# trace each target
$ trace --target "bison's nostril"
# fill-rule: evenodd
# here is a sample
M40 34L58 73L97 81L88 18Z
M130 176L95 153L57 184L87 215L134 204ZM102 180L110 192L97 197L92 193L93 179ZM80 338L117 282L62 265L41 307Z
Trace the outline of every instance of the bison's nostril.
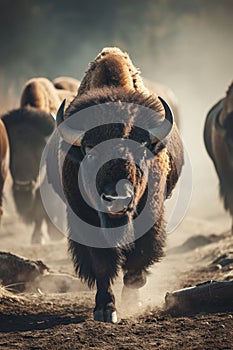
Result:
M101 199L106 201L109 202L110 202L114 199L112 197L103 193L101 196Z
M103 193L101 196L101 199L107 201L107 202L118 201L127 201L132 199L133 195L129 194L128 194L124 196L116 196L108 195Z

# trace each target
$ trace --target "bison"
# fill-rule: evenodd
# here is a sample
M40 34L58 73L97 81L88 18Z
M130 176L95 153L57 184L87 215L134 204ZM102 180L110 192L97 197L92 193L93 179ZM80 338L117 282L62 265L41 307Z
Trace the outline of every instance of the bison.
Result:
M79 86L80 86L80 82L76 79L71 77L61 76L62 77L58 77L53 80L53 83L56 89L60 90L64 90L69 91L75 93L75 95L77 94Z
M59 154L64 161L62 167L62 184L67 203L67 212L69 248L77 275L92 288L96 284L97 289L93 319L106 322L117 322L115 298L111 287L121 268L124 274L124 287L122 293L123 298L133 291L136 297L137 289L145 285L148 268L162 258L165 241L164 200L169 197L179 178L183 164L183 147L171 110L165 101L145 88L139 72L134 66L128 55L117 48L105 48L90 65L81 83L77 96L64 112L64 101L57 114L57 126L61 139ZM94 242L85 243L90 233L75 221L76 216L94 228L94 234L90 236ZM116 234L113 244L108 244L111 237L107 235L108 229L115 229L118 233L118 228L122 228L120 240ZM97 126L89 129L86 125L86 118L81 119L81 114L90 111L89 116L92 121L97 121ZM97 199L92 191L91 174L99 167L95 181L99 197ZM147 205L147 209L141 226L135 224ZM100 166L103 158L113 151L115 156ZM144 234L137 234L148 222L152 222ZM137 149L131 149L124 142L132 142ZM107 145L100 152L97 147L107 141ZM80 167L85 159L87 167Z
M21 96L21 103L20 108L11 111L3 115L2 119L5 125L8 134L10 146L10 170L13 181L13 195L17 211L26 223L34 223L34 230L32 236L32 243L41 243L43 239L43 235L41 229L42 221L46 221L51 238L57 239L62 237L61 233L57 230L50 220L42 204L40 193L40 186L39 171L41 155L46 144L55 127L55 121L51 113L55 114L61 102L61 100L52 82L45 78L33 78L26 83ZM70 90L66 94L70 99Z
M233 82L227 91L226 96L213 106L211 110L208 112L205 123L204 132L204 140L207 151L214 164L219 179L220 195L223 198L225 210L230 212L233 219ZM231 231L233 234L233 221L232 223Z
M9 146L7 133L4 125L1 119L0 122L0 220L3 212L2 208L3 190L5 180L8 172L9 164Z

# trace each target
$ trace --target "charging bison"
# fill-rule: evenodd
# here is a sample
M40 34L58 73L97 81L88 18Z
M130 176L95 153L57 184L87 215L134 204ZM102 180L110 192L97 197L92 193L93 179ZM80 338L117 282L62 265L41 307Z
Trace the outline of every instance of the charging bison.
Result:
M139 73L132 63L128 55L117 48L105 48L90 65L88 70L82 81L76 98L64 112L64 102L57 113L57 125L63 144L69 145L69 151L64 155L61 145L60 152L64 158L62 169L62 184L68 204L67 214L69 230L69 247L77 274L91 287L96 283L97 289L94 319L107 322L117 322L115 300L111 285L122 268L124 275L124 284L123 295L127 297L127 292L138 289L146 283L146 275L149 267L163 256L163 249L165 240L164 201L171 193L180 175L183 164L183 147L174 120L172 112L166 102L145 88ZM122 227L126 243L104 248L82 244L88 233L75 224L72 218L74 214L89 225L103 229L103 236L108 240L105 236L105 229ZM128 236L134 236L136 229L134 222L140 215L148 203L144 224L152 219L153 223L142 236L129 241ZM96 179L96 186L99 196L99 203L95 202L94 195L91 191L90 175L99 165L103 156L107 156L111 149L116 155L100 167ZM87 111L94 106L91 112L91 119L99 121L99 125L85 132L85 122L79 130L79 112ZM105 148L105 152L98 152L98 145L110 140L110 146ZM125 146L125 141L135 142L137 146L135 152ZM104 210L99 210L92 207L89 202L95 205L101 205ZM86 167L81 172L81 163L86 158ZM108 107L114 104L115 113L110 113ZM97 228L92 240L96 242L98 237ZM105 116L109 121L102 126L101 121ZM147 111L148 115L145 119L141 108ZM122 122L116 121L116 115L122 117ZM149 176L153 180L149 189L148 182ZM124 179L128 180L118 188L119 183ZM144 127L138 127L139 120L143 123ZM80 170L80 182L77 181ZM148 158L146 150L151 154Z
M45 78L33 78L26 83L21 96L21 107L5 114L2 118L7 130L10 146L10 170L13 181L13 195L17 211L26 223L34 223L34 230L32 236L32 243L41 243L43 239L43 235L41 229L42 222L45 220L47 224L49 233L51 238L57 239L62 237L61 233L54 226L47 215L42 203L40 193L40 187L39 170L42 152L47 142L55 127L55 121L51 114L56 113L61 102L59 95L52 82ZM66 95L71 99L69 90ZM64 89L63 94L67 93Z
M0 120L0 220L3 212L2 208L2 204L3 190L4 184L7 174L9 166L9 146L8 139L5 127L1 119Z
M233 82L227 91L226 96L213 106L213 108L208 112L205 124L204 133L204 140L207 151L213 162L219 179L220 193L221 197L223 198L225 210L229 211L233 219ZM231 230L233 234L233 222Z

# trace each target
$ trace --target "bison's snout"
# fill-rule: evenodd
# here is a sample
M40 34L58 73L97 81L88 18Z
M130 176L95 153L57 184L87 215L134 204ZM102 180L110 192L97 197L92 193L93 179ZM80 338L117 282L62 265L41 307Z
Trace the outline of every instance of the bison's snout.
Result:
M101 195L101 200L107 212L112 216L119 216L125 214L125 213L129 208L131 202L132 202L134 195L133 186L129 182L124 180L120 180L116 185L114 184L109 185L105 186L103 191Z
M111 212L120 212L126 210L133 197L132 195L118 196L114 196L103 193L101 196L102 201L106 202L105 207L106 205L107 210Z

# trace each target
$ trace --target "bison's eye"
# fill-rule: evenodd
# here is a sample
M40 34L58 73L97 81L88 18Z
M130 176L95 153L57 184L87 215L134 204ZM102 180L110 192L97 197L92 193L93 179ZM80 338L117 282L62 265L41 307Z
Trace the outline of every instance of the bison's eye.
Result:
M85 153L88 159L91 160L95 159L96 157L96 153L92 147L87 147L89 146L85 147Z

